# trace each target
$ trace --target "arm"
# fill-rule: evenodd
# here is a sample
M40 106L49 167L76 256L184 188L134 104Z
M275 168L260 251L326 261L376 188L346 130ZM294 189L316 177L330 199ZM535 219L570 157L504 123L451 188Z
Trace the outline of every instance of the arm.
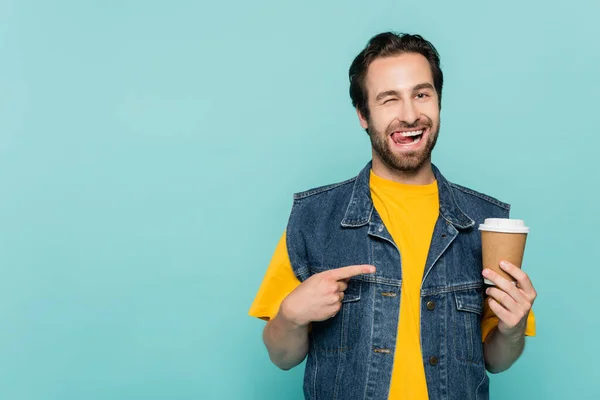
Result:
M513 338L509 338L498 331L496 327L487 337L484 344L484 352L486 367L487 370L492 373L497 373L505 371L507 369L519 358L523 351L525 343L525 339L524 335Z
M492 373L498 373L506 370L519 358L523 351L525 342L525 331L527 324L527 318L537 294L527 274L517 267L507 262L500 262L501 268L515 278L517 282L517 286L487 268L483 272L484 276L496 284L495 287L488 288L486 292L489 296L489 306L497 316L499 320L498 326L489 334L484 343L484 356L487 370Z
M375 267L367 265L353 265L323 272L313 275L298 286L282 301L279 311L275 318L267 323L263 333L263 339L269 353L271 361L281 369L288 370L301 363L307 355L309 349L308 330L311 322L323 321L335 316L340 309L347 283L351 277L375 272Z
M280 310L276 317L267 323L263 332L263 339L268 351L271 361L280 368L284 370L289 370L302 362L306 356L309 348L308 341L308 325L298 325L291 321L285 318Z

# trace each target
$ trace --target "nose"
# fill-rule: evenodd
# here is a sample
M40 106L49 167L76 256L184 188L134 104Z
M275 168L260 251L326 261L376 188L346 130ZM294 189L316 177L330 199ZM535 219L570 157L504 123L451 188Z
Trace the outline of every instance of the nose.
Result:
M418 113L416 108L412 101L404 101L403 103L403 107L401 111L402 114L400 119L404 121L407 125L412 125L417 122L418 118Z

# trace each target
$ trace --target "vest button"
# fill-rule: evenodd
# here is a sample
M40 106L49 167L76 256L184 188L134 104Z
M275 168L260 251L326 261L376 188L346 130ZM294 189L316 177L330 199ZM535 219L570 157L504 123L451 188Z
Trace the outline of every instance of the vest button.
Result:
M434 356L433 356L429 358L429 364L432 366L436 366L438 363L438 358Z
M435 309L435 303L432 301L428 301L426 304L426 306L427 310L432 311Z

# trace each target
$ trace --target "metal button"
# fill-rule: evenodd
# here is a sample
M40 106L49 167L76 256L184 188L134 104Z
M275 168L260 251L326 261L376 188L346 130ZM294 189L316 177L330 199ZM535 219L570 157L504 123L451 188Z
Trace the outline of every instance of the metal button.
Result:
M384 230L384 226L382 225L380 225L378 229L379 232L382 232Z
M445 234L440 235L443 237L441 238L446 238L447 235Z
M433 356L429 358L429 362L431 366L436 366L438 363L438 358L434 356Z
M432 301L428 301L426 304L426 306L427 310L432 311L435 309L435 303Z
M391 350L386 348L378 348L374 349L375 354L376 353L389 354L391 353Z

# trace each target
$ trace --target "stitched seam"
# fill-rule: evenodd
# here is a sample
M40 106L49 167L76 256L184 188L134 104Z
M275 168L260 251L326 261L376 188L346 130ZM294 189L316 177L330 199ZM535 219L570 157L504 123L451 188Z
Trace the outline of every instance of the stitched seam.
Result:
M370 342L371 351L368 352L368 356L366 362L366 369L367 367L366 375L364 393L363 398L365 399L369 398L367 396L369 388L369 382L371 370L371 364L373 355L372 346L373 335L374 327L374 323L371 323L371 329L369 338ZM375 291L372 291L372 304L371 315L375 315L374 311L375 309ZM373 263L373 241L369 241L371 242L369 247L370 253L369 257L372 265Z
M374 207L373 203L371 201L371 208L369 214L367 218L363 218L355 219L350 220L347 216L351 207L355 204L350 201L347 206L345 214L341 224L344 227L350 227L350 228L363 226L367 224L372 218ZM355 190L357 189L352 189Z
M451 240L448 240L445 246L441 251L437 257L435 258L431 264L431 268L430 266L424 273L424 276L422 280L422 282L424 282L435 265L437 261L441 258L444 253L452 243L455 239L456 236L451 238ZM434 231L435 233L435 229L434 227ZM425 267L427 268L427 264Z
M305 274L310 275L310 269L306 267L301 267L296 270L297 274L299 277L304 275Z
M462 305L461 306L457 306L457 310L474 313L477 314L482 314L483 310L480 308L476 308L468 306Z
M356 279L365 282L371 283L382 284L396 287L400 287L402 283L401 281L398 281L394 279L391 279L379 277L374 277L370 276L368 277L356 277Z
M345 328L345 319L348 315L347 314L349 311L347 305L345 308L342 304L341 315L340 314L341 322L341 330L339 347L340 351L337 356L337 367L335 383L333 396L333 400L336 400L338 395L339 385L341 377L343 365L342 360L342 349L344 349L343 345L345 340L348 340L344 336L346 335Z
M473 336L474 336L473 332L473 328L472 324L469 323L470 321L470 316L467 320L468 324L467 329L468 334L467 335L467 341L468 339L467 348L467 356L469 361L472 362L474 361L474 355Z
M501 201L490 196L484 194L465 187L454 183L450 183L451 186L463 192L479 198L489 202L498 206L506 210L510 210L510 205L507 203Z
M355 177L345 181L329 185L319 187L302 192L296 193L293 195L294 200L298 200L318 194L329 191L338 187L346 185L355 181L357 177Z
M476 398L479 398L478 391L479 393L479 390L486 378L486 373L484 372L482 380L480 382L476 388L475 394Z
M425 291L422 291L422 296L428 296L447 293L460 291L472 289L479 289L484 287L483 283L468 283L470 284L465 284L448 287L440 287Z
M322 353L336 353L345 351L349 350L353 348L353 346L347 346L347 347L331 349L326 349L318 347L315 347L316 350Z
M375 277L370 275L368 276L357 276L352 278L352 280L356 280L358 281L370 283L381 284L396 287L400 287L402 282L391 278ZM315 274L316 273L327 271L327 269L313 268ZM358 296L357 300L360 299L360 292ZM350 299L355 299L351 297ZM343 299L346 300L346 298Z
M316 400L317 398L317 393L316 389L317 385L317 381L318 361L317 352L313 350L313 355L315 360L314 365L313 382L313 398ZM314 332L312 335L313 339L312 341L313 345L315 343L314 338Z
M458 204L457 200L456 202L456 197L454 193L455 192L451 190L450 192L453 202L455 206L462 214L468 218L470 222L466 225L460 226L463 228L468 228L474 225L475 223L475 221L462 210ZM452 183L451 186L452 188Z

